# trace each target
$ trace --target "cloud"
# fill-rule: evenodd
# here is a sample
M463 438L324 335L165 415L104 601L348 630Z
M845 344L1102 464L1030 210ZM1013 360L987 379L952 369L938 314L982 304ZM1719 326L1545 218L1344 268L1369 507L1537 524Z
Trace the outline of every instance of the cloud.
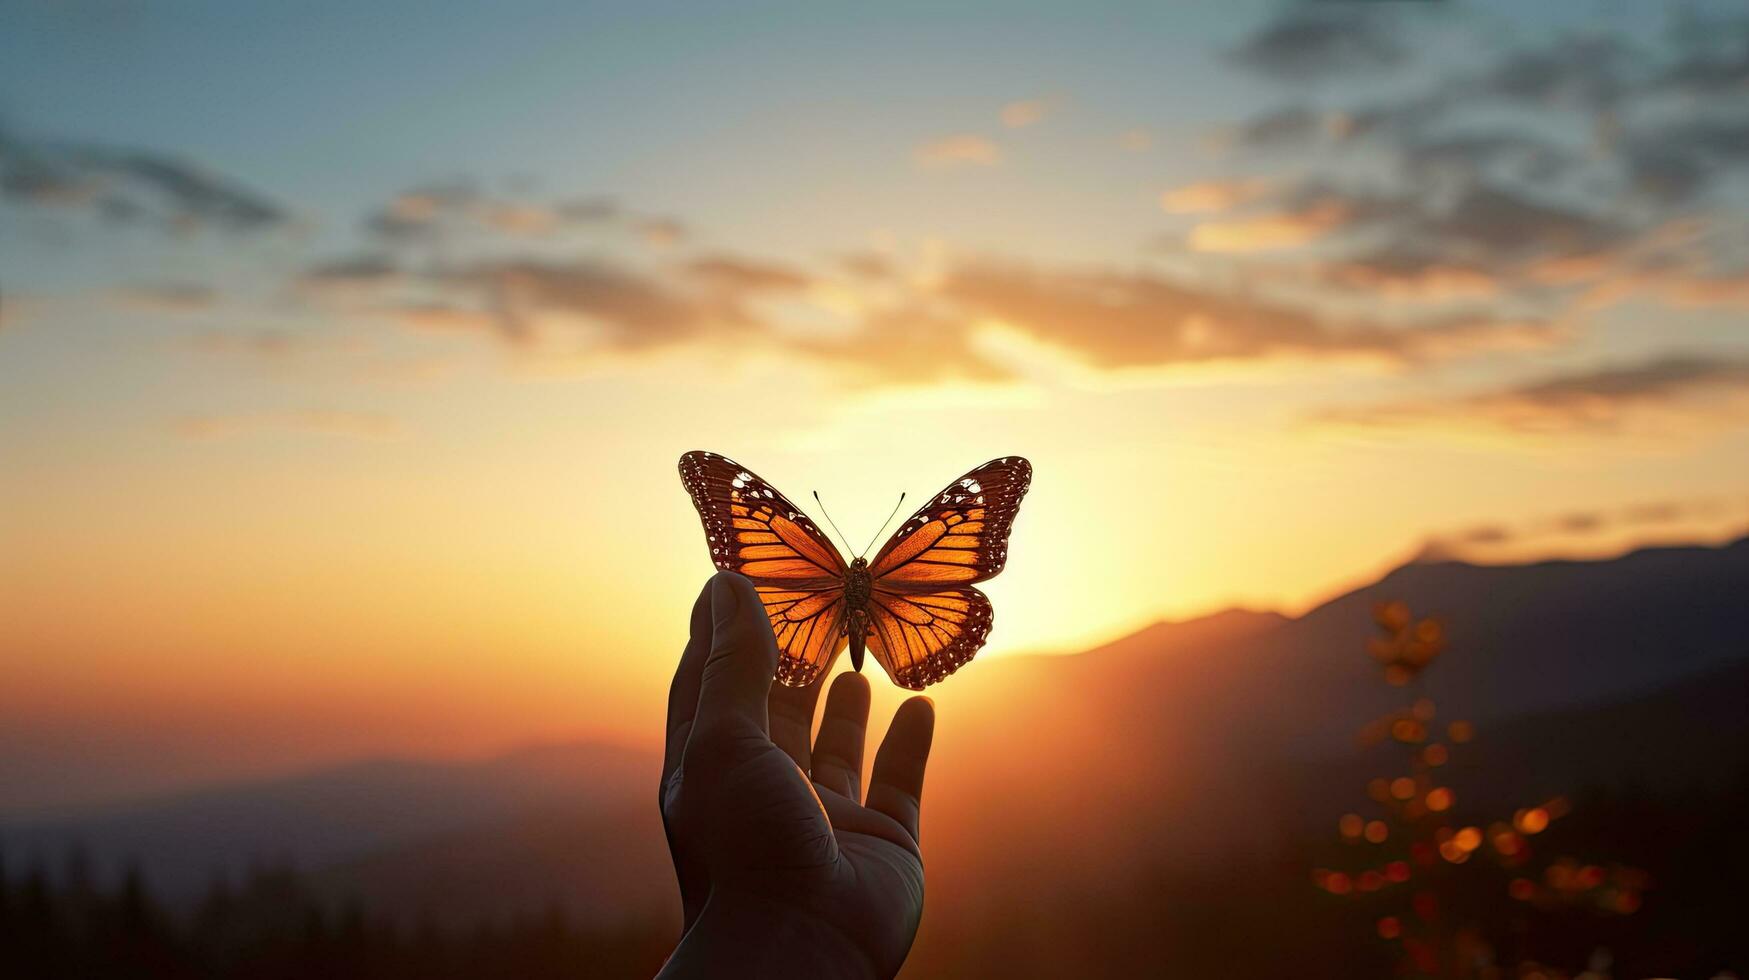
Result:
M1278 211L1200 223L1191 230L1188 243L1193 250L1201 252L1238 253L1278 250L1303 245L1323 237L1349 223L1349 213L1339 202L1326 202L1296 210Z
M1270 181L1264 178L1230 178L1196 182L1163 192L1160 200L1162 209L1172 214L1188 214L1226 211L1262 196L1270 187Z
M1039 123L1057 111L1061 106L1061 99L1054 97L1013 101L1003 106L999 114L1000 120L1005 127L1013 129L1023 128Z
M504 334L515 339L531 338L535 320L544 313L585 317L603 333L603 342L613 347L633 350L661 346L696 335L701 327L700 309L689 298L665 282L601 261L554 262L527 259L513 261L485 262L442 275L447 284L474 287L483 293Z
M1642 540L1646 533L1668 538L1673 532L1688 540L1707 536L1707 529L1723 529L1739 535L1743 520L1749 517L1749 501L1714 498L1657 500L1624 506L1577 510L1509 522L1494 522L1428 536L1417 561L1526 559L1565 551L1563 545L1583 540L1601 544L1613 540Z
M806 288L811 280L806 274L786 266L739 257L718 255L694 260L687 265L686 270L692 277L709 286L735 294L743 294L798 291Z
M914 159L921 166L932 168L951 168L994 165L1000 162L1002 156L1000 148L990 139L979 135L965 134L947 137L919 146L914 152Z
M186 415L174 421L170 430L178 437L193 440L218 440L254 434L287 433L373 439L392 437L401 433L400 423L392 416L376 413L316 409L284 412L197 414Z
M300 285L317 289L359 287L382 285L395 280L401 275L400 266L392 256L382 253L361 253L352 256L329 260L312 266L299 277Z
M1325 285L1395 297L1406 297L1429 300L1444 300L1493 296L1502 290L1502 282L1496 270L1488 263L1471 258L1440 254L1437 249L1404 241L1367 249L1312 264L1309 268L1312 276Z
M1040 270L1009 263L985 261L958 268L948 275L938 292L974 320L996 320L1040 341L1060 348L1099 368L1155 367L1216 361L1294 358L1362 357L1403 363L1531 342L1548 336L1551 328L1534 323L1448 318L1408 327L1318 316L1303 308L1244 295L1213 292L1158 276L1098 270L1087 272Z
M513 240L540 240L618 226L657 244L672 244L684 238L685 228L676 220L665 216L628 213L617 201L607 197L536 197L521 189L508 192L488 189L485 182L470 177L418 185L400 192L365 215L361 222L364 232L386 247L427 245L465 236L489 236Z
M1380 71L1402 65L1408 54L1389 12L1374 4L1299 3L1284 7L1277 16L1261 25L1230 52L1231 60L1247 69L1277 80L1299 83Z
M660 216L652 216L639 219L636 223L637 231L649 245L660 247L668 247L680 244L687 238L687 231L685 225L677 219Z
M1669 419L1738 422L1749 416L1749 358L1689 354L1672 354L1635 364L1616 365L1550 377L1514 386L1452 399L1404 401L1373 406L1326 410L1318 415L1318 422L1343 427L1399 429L1431 427L1513 435L1610 434L1634 431L1669 432Z
M876 312L865 318L851 335L829 339L809 337L791 341L789 349L809 360L840 372L861 386L921 386L947 381L995 382L1013 380L1013 371L991 357L979 346L979 326L963 316L930 308L927 304L918 303Z
M165 155L137 149L76 142L47 143L0 130L0 198L25 207L83 211L117 224L146 224L177 233L212 227L239 234L287 227L293 221L290 213L276 202L232 179Z
M1637 53L1621 39L1608 36L1561 37L1538 47L1510 50L1470 83L1476 94L1545 107L1574 107L1595 109L1617 103L1630 89L1636 71Z
M1264 112L1222 134L1218 142L1243 148L1256 149L1301 145L1339 132L1351 125L1345 118L1302 104L1292 104Z
M987 341L994 331L1017 335L1101 372L1219 362L1354 359L1405 365L1549 343L1559 334L1544 322L1450 315L1393 324L1316 313L1295 303L1215 290L1159 275L1102 268L1054 268L976 256L944 264L927 277L912 275L885 258L873 263L861 254L850 271L819 271L740 254L718 253L641 267L597 259L492 259L407 273L389 289L356 297L358 312L386 316L415 329L479 331L533 351L647 355L678 348L768 354L813 363L862 384L914 385L952 378L977 381L1012 380L1016 371ZM372 263L342 260L325 267L334 279L385 272Z
M203 284L187 282L159 282L122 287L112 291L113 299L124 308L139 312L170 313L190 313L208 311L217 305L219 294L211 287Z

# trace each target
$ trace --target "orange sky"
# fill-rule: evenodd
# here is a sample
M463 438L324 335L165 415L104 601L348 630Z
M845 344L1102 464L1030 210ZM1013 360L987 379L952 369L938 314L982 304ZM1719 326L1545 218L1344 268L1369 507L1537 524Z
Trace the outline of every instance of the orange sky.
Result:
M371 753L476 753L544 737L650 741L688 608L710 565L674 461L693 447L729 454L802 501L816 488L859 545L903 490L921 497L991 456L1026 454L1037 472L993 596L998 623L984 657L1079 650L1153 621L1242 604L1296 611L1423 551L1499 560L1730 535L1749 521L1749 405L1739 159L1722 156L1733 103L1690 67L1715 56L1680 32L1604 71L1559 40L1574 26L1645 35L1647 14L1556 5L1532 14L1487 5L1350 26L1374 46L1344 47L1271 7L1137 14L1138 25L942 18L916 34L919 12L856 27L790 18L779 57L767 32L620 19L548 25L552 49L517 24L428 25L453 78L395 37L330 55L326 80L289 94L236 62L298 63L314 39L185 11L123 29L35 14L38 49L0 48L0 94L59 91L64 114L25 99L0 128L0 265L9 271L0 325L0 731L44 760L119 760L89 786L138 789ZM131 46L151 54L129 93L89 79ZM497 43L530 53L508 75L460 54ZM184 180L91 149L135 144ZM1653 169L1651 147L1692 154L1691 170ZM1488 17L1521 17L1518 47L1502 47ZM881 67L902 51L918 71L897 78ZM1504 113L1523 126L1468 138Z

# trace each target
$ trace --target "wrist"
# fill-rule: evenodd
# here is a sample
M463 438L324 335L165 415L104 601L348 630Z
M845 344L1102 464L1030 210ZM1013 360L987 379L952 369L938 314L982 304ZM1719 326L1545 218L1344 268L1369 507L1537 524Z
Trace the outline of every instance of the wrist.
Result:
M794 905L752 892L714 890L692 927L688 929L658 976L664 980L698 977L720 978L802 976L827 980L886 980L894 974L876 968L866 951L851 941L840 929Z

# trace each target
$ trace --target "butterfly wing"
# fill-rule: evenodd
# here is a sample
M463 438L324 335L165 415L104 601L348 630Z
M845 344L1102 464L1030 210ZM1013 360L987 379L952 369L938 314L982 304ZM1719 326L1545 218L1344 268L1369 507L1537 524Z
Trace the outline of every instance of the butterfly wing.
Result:
M877 585L872 591L868 609L871 628L868 648L897 685L917 691L948 676L971 659L985 642L992 624L993 610L987 597L975 587L965 586L927 593L889 591Z
M789 686L807 686L819 678L848 643L844 628L846 564L810 518L768 483L730 459L710 452L692 451L680 457L680 475L701 520L716 568L741 574L753 581L770 619L780 653L776 679Z
M1006 564L1008 533L1031 479L1031 464L1023 457L1006 457L982 464L951 484L904 522L871 562L870 573L876 586L895 592L931 593L953 586L981 582L997 575Z
M1024 457L1004 457L977 467L944 489L904 523L871 562L870 649L897 684L916 691L947 676L972 659L985 642L992 625L993 611L987 596L970 585L996 576L1005 566L1009 533L1020 503L1030 485L1031 465Z

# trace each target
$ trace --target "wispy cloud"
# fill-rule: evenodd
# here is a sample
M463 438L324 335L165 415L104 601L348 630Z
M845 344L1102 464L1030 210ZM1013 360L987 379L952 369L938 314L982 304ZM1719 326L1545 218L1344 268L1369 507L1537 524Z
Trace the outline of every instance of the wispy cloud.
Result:
M110 223L148 225L168 232L185 233L209 227L232 232L253 232L288 227L293 219L289 211L275 201L232 178L217 174L175 157L146 150L73 141L51 142L0 129L0 198L17 206L93 214Z
M1424 562L1459 560L1520 560L1565 551L1570 542L1584 542L1640 544L1649 537L1677 537L1688 541L1707 528L1730 534L1740 534L1749 516L1749 499L1705 497L1657 500L1616 507L1569 511L1510 522L1492 522L1428 536L1416 560Z
M1023 128L1037 124L1060 110L1064 101L1059 97L1047 97L1013 101L1003 106L999 114L1000 120L1005 127L1012 129Z
M1749 359L1714 355L1673 354L1650 360L1552 376L1517 385L1454 398L1414 400L1322 411L1316 418L1325 425L1374 429L1441 429L1473 433L1528 437L1620 433L1665 434L1685 428L1671 425L1671 419L1739 421L1749 417Z
M437 244L480 235L527 241L553 240L577 234L616 230L628 232L657 245L671 245L685 238L685 227L673 217L631 212L611 197L534 195L526 190L491 189L486 182L468 177L417 185L400 192L364 216L361 225L366 234L385 246L402 247Z
M918 165L933 168L946 168L992 166L1000 162L1002 158L1000 147L987 137L973 134L963 134L943 138L921 145L915 149L913 156Z
M1162 209L1171 214L1195 214L1226 211L1259 198L1270 189L1270 181L1264 178L1229 178L1203 181L1174 188L1162 193L1160 201Z

